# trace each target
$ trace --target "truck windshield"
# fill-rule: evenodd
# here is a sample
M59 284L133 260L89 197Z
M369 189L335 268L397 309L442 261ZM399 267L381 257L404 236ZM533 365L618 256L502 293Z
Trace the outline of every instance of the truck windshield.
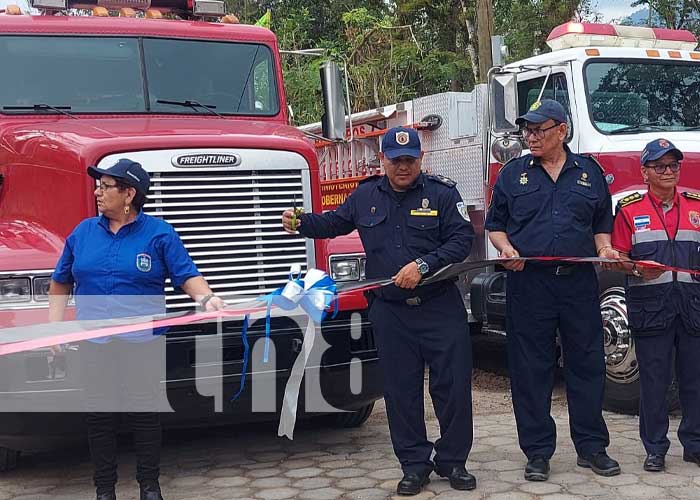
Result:
M647 131L679 131L696 128L700 125L700 64L671 61L628 60L624 61L596 61L587 63L584 70L587 87L588 105L592 122L601 132L609 134L637 133Z
M70 110L70 114L87 113L145 113L212 114L212 110L221 115L275 115L279 110L277 88L271 50L262 44L143 38L107 37L0 36L0 59L3 63L3 76L0 80L0 112L8 114L33 114L54 112L51 107ZM200 103L204 106L182 105L183 101Z

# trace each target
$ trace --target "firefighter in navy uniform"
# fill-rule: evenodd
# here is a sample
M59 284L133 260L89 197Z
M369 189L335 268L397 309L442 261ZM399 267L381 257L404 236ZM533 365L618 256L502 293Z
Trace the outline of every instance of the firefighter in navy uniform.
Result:
M700 280L698 275L639 266L627 265L626 305L640 372L641 397L640 402L640 435L647 454L643 467L646 471L662 471L665 467L665 456L671 444L667 436L669 426L667 392L672 380L674 353L682 414L678 435L684 450L683 459L700 465L700 327ZM669 140L659 139L648 143L641 156L643 178L650 188L645 195L635 193L619 201L611 242L622 256L637 260L653 261L670 266L687 269L700 269L700 194L677 191L683 155Z
M453 180L421 173L422 152L418 133L412 129L397 127L388 130L383 139L381 156L386 174L365 179L340 207L322 215L304 213L299 216L299 232L308 238L332 238L358 229L367 257L366 273L367 279L393 277L395 283L374 292L370 298L369 316L375 332L382 369L388 421L394 450L405 474L397 487L397 493L405 495L419 494L434 469L440 476L448 477L453 489L468 490L476 487L476 479L464 468L472 442L471 379L472 357L467 317L461 294L453 281L444 281L416 288L422 277L446 265L463 261L469 255L474 234L466 208ZM434 445L427 440L424 416L424 369L426 362L430 369L429 389L440 425L441 437ZM283 224L288 233L297 228L292 225L293 211L283 213Z
M605 374L602 318L599 306L597 277L593 264L567 264L530 261L511 261L504 264L507 269L506 308L507 346L513 403L520 445L528 460L524 475L526 480L541 481L549 478L549 461L556 447L556 426L550 412L557 356L556 339L558 330L563 353L571 436L578 455L577 464L605 476L620 474L619 464L605 453L610 438L602 414ZM531 153L508 163L499 173L485 225L493 244L503 257L534 257L543 256L619 258L619 254L611 248L612 210L610 195L599 165L592 159L572 153L565 144L568 129L566 111L557 101L543 100L534 104L528 112L517 120Z

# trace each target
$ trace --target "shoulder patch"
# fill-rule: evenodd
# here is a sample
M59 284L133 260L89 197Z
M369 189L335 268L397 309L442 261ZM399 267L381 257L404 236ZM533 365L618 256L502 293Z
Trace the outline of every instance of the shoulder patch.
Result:
M635 192L619 200L617 207L619 209L635 203L640 201L645 197L641 193Z
M443 184L449 187L454 187L458 184L456 182L449 178L441 175L426 175L427 178L434 180Z
M373 175L372 175L363 179L358 182L358 185L365 183L372 182L380 179L384 176L377 174Z
M682 195L683 196L688 199L696 200L700 201L700 193L690 192L683 192Z

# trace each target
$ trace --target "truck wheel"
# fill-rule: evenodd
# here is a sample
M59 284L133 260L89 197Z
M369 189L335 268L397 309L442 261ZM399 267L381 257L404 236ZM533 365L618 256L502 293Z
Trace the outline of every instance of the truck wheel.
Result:
M4 447L0 447L0 472L4 472L9 471L16 469L20 452L16 450L10 449Z
M624 289L620 287L613 287L607 289L601 296L601 310L603 321L605 359L606 367L606 380L603 407L607 410L625 414L638 414L639 410L640 393L639 370L634 345L634 341L629 328L627 316ZM678 409L679 403L677 387L675 377L667 396L670 410Z
M367 421L373 410L374 406L374 401L368 405L361 408L355 411L349 412L338 413L335 415L333 424L335 427L346 428L352 428L359 427Z

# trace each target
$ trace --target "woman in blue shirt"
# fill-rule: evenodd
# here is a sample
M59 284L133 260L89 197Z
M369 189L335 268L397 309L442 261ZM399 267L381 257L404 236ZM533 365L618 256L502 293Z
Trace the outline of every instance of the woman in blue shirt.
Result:
M101 215L83 220L66 239L65 248L53 274L49 293L50 321L62 321L70 292L75 296L77 319L87 320L163 314L165 310L165 279L170 278L172 285L180 288L208 311L223 309L224 302L214 295L187 252L173 227L165 221L144 214L143 210L151 179L139 163L122 158L109 169L88 168L88 174L101 182L94 192ZM141 331L83 343L80 348L86 397L88 438L92 460L95 467L94 479L98 500L116 500L115 487L117 480L116 439L119 412L126 413L134 436L141 500L162 500L159 484L161 429L158 411L167 400L162 393L161 382L165 377L165 339L153 331Z

